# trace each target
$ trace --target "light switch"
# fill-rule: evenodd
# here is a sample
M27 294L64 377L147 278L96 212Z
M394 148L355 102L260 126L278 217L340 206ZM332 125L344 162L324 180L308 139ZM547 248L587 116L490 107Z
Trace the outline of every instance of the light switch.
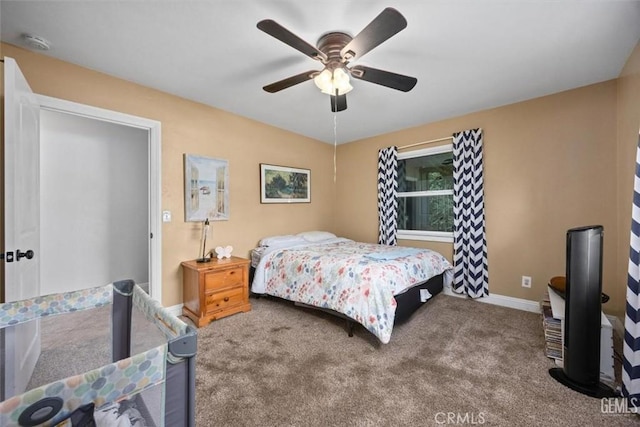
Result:
M171 222L171 212L167 210L166 210L162 212L162 218L163 222Z

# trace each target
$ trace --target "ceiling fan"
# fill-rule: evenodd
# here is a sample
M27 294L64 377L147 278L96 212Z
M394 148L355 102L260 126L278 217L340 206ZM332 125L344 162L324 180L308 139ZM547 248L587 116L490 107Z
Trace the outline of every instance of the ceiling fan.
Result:
M273 93L312 79L322 92L331 95L331 108L333 112L342 111L347 108L346 95L352 89L348 76L405 92L410 91L417 83L417 78L360 65L347 66L352 62L360 58L373 49L408 26L406 20L395 8L386 8L359 33L354 38L343 32L329 32L320 37L316 46L311 45L271 19L262 20L256 25L259 29L315 60L320 61L325 67L321 70L310 70L273 83L263 87L266 92Z

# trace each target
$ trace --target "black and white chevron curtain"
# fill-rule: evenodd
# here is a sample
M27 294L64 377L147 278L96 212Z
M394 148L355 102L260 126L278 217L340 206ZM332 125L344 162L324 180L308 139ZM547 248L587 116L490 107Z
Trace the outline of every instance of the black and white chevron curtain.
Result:
M640 409L640 137L639 139L636 157L636 162L632 208L632 216L630 238L630 245L626 300L625 329L623 349L623 370L622 374L623 384L623 393L629 400L629 408Z
M398 199L397 195L398 189L398 149L394 146L379 150L378 155L378 204L379 226L379 234L378 243L388 245L397 245L397 217Z
M483 183L483 141L481 129L474 129L453 134L453 171L454 237L454 276L452 286L453 291L459 293L466 293L469 297L476 298L488 295L488 275L487 248L485 230L484 198Z

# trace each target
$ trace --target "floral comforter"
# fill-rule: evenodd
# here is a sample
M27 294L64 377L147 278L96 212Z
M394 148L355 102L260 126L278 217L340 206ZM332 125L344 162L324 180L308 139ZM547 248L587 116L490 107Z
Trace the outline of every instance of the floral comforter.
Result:
M394 322L396 303L394 296L451 268L450 263L441 254L427 249L407 248L355 242L347 239L337 239L337 242L299 246L275 250L265 254L256 269L256 275L264 283L263 293L318 307L331 309L346 315L364 326L384 343L389 342Z

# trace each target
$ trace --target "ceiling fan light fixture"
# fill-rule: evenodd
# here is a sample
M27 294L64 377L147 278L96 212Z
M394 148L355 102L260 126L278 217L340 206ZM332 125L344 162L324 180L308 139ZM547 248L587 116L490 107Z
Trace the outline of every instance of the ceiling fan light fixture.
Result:
M338 67L333 70L326 68L314 77L314 82L321 92L330 95L335 95L337 90L339 95L343 95L351 91L353 88L349 80L349 76L346 70L342 67Z

